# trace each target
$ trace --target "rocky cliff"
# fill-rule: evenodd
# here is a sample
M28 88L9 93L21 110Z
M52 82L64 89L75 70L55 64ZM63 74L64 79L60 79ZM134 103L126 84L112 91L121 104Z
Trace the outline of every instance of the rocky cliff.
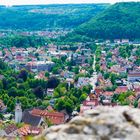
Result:
M86 112L82 115L74 118L68 123L63 125L53 126L48 129L44 132L43 137L47 140L140 140L140 110L128 107L98 107L94 110L90 110Z

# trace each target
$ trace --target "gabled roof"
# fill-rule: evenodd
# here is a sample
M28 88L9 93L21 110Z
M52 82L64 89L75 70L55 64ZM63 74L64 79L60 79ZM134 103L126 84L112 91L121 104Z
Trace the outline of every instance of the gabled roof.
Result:
M54 124L61 124L65 122L65 114L64 113L56 112L48 112L47 110L33 109L31 112L32 115L43 117L47 118Z
M104 93L103 91L103 95L108 96L113 96L114 92L109 91L105 91Z
M37 127L26 125L24 126L19 129L18 128L18 133L23 136L30 135L37 135L41 133L41 129Z
M115 93L119 93L126 92L128 91L128 87L126 86L120 86L116 88Z
M17 130L18 128L17 129L16 125L12 124L8 126L3 130L6 132L7 136L8 135L13 132Z
M40 117L42 116L38 116L32 115L29 111L25 111L23 114L22 121L26 124L30 124L32 126L38 126L42 118Z

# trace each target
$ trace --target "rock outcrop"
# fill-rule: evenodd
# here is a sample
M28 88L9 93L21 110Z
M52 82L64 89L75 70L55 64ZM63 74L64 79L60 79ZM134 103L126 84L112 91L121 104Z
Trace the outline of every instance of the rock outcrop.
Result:
M140 140L140 110L138 109L131 108L126 106L124 107L121 106L117 107L106 107L100 106L92 110L87 111L82 115L74 118L68 123L63 125L53 126L49 128L44 132L43 137L47 140Z

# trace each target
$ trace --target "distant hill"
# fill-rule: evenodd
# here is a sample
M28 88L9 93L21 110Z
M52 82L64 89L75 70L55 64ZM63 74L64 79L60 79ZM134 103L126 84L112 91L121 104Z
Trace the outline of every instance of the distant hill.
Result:
M101 12L109 6L109 4L73 4L75 5L70 4L68 5L44 5L18 6L8 7L0 6L0 29L20 29L33 30L37 30L49 28L74 28L88 21L97 14Z
M125 3L117 3L111 6L101 13L91 19L90 21L83 24L78 27L74 34L83 35L85 35L91 38L96 39L119 39L123 38L136 39L140 39L140 2L129 2Z

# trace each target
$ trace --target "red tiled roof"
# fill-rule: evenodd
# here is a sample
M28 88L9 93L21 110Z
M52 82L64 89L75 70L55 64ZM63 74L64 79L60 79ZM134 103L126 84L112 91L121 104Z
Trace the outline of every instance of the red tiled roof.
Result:
M99 103L97 99L95 99L91 101L84 101L83 104L85 106L97 106Z
M103 92L103 90L99 88L96 88L95 91L96 94L99 94Z
M17 130L18 128L17 129L16 125L12 124L8 126L4 129L7 134L9 134Z
M48 112L47 110L33 109L31 112L32 115L35 115L48 118L49 120L50 118L50 121L54 124L60 124L64 123L65 119L65 117L64 113L56 112Z
M114 93L110 91L106 91L102 93L104 94L102 95L111 96L114 94Z
M37 135L41 133L41 128L31 126L27 125L24 126L19 129L18 128L18 133L23 136L30 135Z
M126 92L128 91L128 87L126 86L119 86L115 91L115 93L119 93Z

